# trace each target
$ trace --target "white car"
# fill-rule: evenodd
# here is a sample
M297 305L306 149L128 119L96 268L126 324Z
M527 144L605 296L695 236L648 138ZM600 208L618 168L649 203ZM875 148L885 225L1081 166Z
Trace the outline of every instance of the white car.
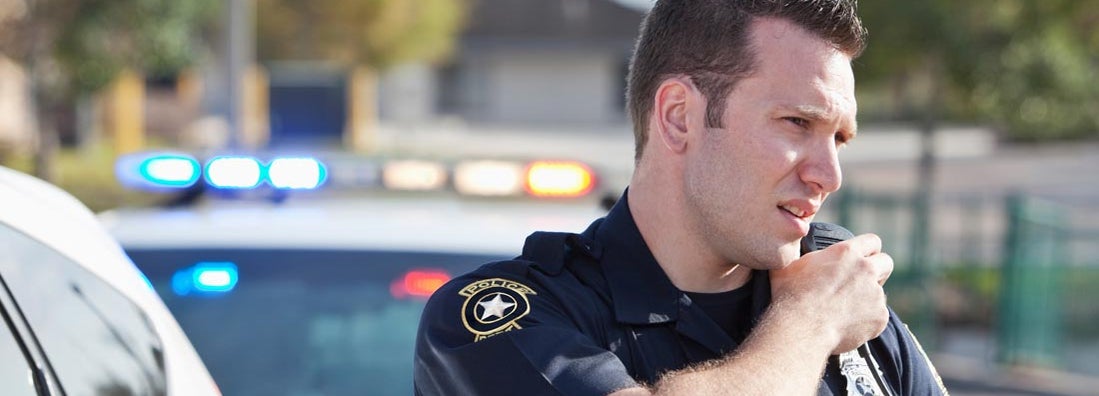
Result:
M0 330L0 384L4 395L220 395L219 390L182 330L158 296L88 209L67 193L42 181L0 166L0 257L0 312L3 318Z
M605 213L594 200L543 200L491 197L470 198L457 195L455 183L468 183L460 189L477 190L476 182L452 167L444 170L448 192L391 191L357 194L318 191L292 192L286 200L208 199L169 208L125 208L102 213L99 217L153 284L189 336L224 393L234 395L402 395L412 393L412 363L416 329L425 300L443 282L487 262L515 257L520 253L526 236L537 230L581 231L592 221ZM178 179L204 185L209 195L263 195L254 187L281 197L271 181L260 183L254 177L275 177L273 168L230 172L244 179L231 181L234 191L210 187L232 178L208 174L218 169L208 161L205 167L184 164ZM438 181L440 166L418 161L394 161L401 170L379 165L377 180L412 191ZM505 192L506 171L481 161L465 168L487 172L494 183L479 190L496 194ZM334 176L342 170L329 165L325 170ZM318 187L316 180L296 184ZM355 173L360 180L367 165ZM335 180L325 187L340 188Z

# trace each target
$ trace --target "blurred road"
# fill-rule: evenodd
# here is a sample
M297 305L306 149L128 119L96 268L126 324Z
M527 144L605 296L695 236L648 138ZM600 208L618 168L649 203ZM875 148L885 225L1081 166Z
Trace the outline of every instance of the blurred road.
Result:
M932 354L932 358L949 391L955 396L999 395L1020 396L1059 395L1099 395L1099 378L1077 375L1056 371L1041 369L1028 369L1020 368L1010 369L994 367L988 362L958 355L942 354Z

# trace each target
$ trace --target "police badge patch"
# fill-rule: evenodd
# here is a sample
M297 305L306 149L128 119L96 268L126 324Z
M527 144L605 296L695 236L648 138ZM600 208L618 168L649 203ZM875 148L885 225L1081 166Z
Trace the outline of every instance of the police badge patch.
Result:
M840 354L839 358L840 366L840 371L847 381L847 396L882 396L886 395L878 385L870 370L876 370L876 368L872 368L865 359L854 350Z
M459 291L459 295L467 297L462 307L462 322L466 329L475 335L474 340L476 342L497 334L521 328L515 321L525 316L530 312L530 305L526 295L537 294L529 287L520 283L500 278L493 278L473 282Z

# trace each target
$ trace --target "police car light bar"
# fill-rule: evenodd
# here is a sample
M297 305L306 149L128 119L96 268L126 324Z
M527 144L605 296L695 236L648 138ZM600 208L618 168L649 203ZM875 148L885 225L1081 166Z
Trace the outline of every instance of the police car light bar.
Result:
M573 198L585 196L593 190L595 183L594 172L584 163L573 161L536 161L529 163L502 161L466 161L458 164L454 170L454 187L457 192L466 195L489 196L517 196L525 194L540 198Z
M141 152L120 157L116 162L116 178L127 187L149 191L159 191L185 189L192 186L202 178L208 186L219 189L254 189L265 183L276 189L315 189L324 184L328 175L327 167L319 160L309 157L275 157L267 166L255 157L230 155L211 158L203 167L198 160L189 155L169 152Z
M513 196L522 194L525 180L524 165L518 162L498 161L467 161L458 164L454 170L454 188L459 194L485 196Z
M247 189L255 187L261 182L263 175L263 169L258 160L252 157L234 156L225 156L214 158L207 162L204 175L207 182L211 187L226 189Z
M156 152L154 153L140 153L121 156L116 162L115 173L120 183L130 187L149 190L163 190L184 189L192 186L197 182L201 174L199 162L193 157L185 154L168 152Z
M400 160L387 162L382 171L382 182L385 188L394 190L419 191L440 190L447 185L447 171L444 165L437 162L417 160Z
M325 167L317 159L302 157L292 157L288 158L275 158L268 167L268 180L273 187L281 189L314 189L323 184L327 176Z
M526 179L526 191L533 196L549 198L567 198L584 196L591 192L595 184L594 172L586 165L575 161L536 161L527 166Z
M149 191L162 191L186 189L203 180L205 185L215 189L234 190L258 189L264 185L277 190L314 190L328 183L337 188L366 189L379 188L403 191L442 191L452 187L458 194L469 196L496 197L574 198L586 196L595 188L596 178L593 170L584 163L573 161L532 161L474 160L460 161L452 166L438 161L414 160L392 160L384 162L362 158L337 158L332 168L315 158L304 156L275 157L266 163L252 156L236 155L215 156L202 165L193 156L176 153L138 153L121 157L116 165L116 173L120 182L129 187Z

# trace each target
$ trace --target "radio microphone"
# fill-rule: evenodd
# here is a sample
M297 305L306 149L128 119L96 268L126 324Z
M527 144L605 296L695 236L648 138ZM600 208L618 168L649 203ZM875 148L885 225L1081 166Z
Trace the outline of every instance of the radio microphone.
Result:
M842 353L838 358L841 372L847 380L847 389L849 394L868 395L866 394L893 396L885 382L880 368L870 352L868 344L863 344L855 350ZM810 224L809 232L801 241L801 251L802 255L818 250L824 249L835 244L854 237L853 233L844 227L829 223L815 222Z
M813 251L824 249L834 244L854 237L853 233L847 229L841 226L829 223L817 222L810 223L809 233L801 239L801 254L803 255Z

